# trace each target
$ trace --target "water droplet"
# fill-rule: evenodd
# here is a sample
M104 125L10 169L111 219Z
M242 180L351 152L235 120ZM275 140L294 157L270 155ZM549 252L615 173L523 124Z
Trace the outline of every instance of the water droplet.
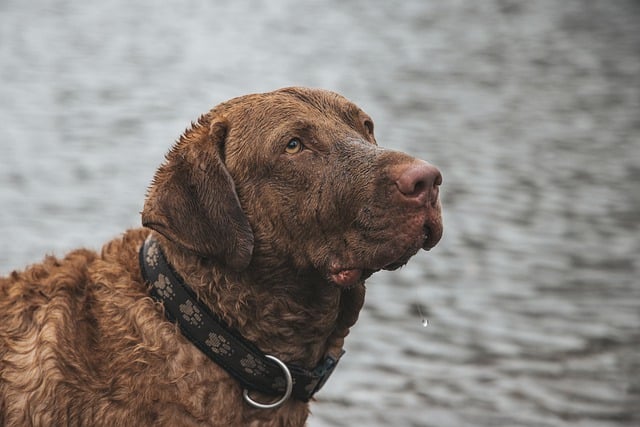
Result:
M422 319L422 323L421 321L423 327L427 327L429 324L428 320L424 315L422 311L421 307L419 303L416 303L417 310Z

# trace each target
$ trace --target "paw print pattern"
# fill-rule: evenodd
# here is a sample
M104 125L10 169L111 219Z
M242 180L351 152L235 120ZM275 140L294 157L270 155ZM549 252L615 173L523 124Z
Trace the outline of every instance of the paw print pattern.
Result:
M263 363L255 358L252 354L248 354L245 358L241 359L240 363L246 372L254 376L257 376L266 374L266 368Z
M180 304L179 308L181 313L184 319L188 321L192 326L199 327L203 326L203 319L202 314L199 308L193 305L192 301L188 300L183 304Z
M228 341L222 336L211 332L208 337L205 343L214 352L221 355L228 356L232 355L232 350L230 345Z
M149 266L155 269L158 265L159 252L159 248L157 242L153 242L150 246L147 252L146 257L146 261Z
M157 292L161 297L165 299L172 300L175 296L175 292L172 285L170 281L167 277L162 274L159 274L158 278L153 284L153 285Z

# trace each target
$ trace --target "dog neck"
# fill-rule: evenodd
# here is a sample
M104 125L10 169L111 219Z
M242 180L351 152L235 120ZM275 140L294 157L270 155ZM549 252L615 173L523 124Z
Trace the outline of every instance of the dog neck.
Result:
M311 369L327 356L337 358L341 355L345 337L356 320L364 300L364 283L346 289L340 288L327 282L317 274L290 272L282 266L266 270L261 268L249 269L254 273L232 271L183 249L157 234L153 233L165 253L167 260L201 302L230 328L235 330L263 352L277 357L287 363L293 363Z

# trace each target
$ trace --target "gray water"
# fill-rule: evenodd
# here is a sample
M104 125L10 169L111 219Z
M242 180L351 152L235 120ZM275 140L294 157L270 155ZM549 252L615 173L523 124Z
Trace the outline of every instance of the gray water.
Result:
M145 190L165 151L193 118L229 97L292 85L324 87L343 93L375 117L378 142L432 161L442 169L445 236L436 250L418 255L399 272L378 274L370 280L365 308L347 343L347 355L314 404L309 426L640 426L640 2L631 0L340 1L126 1L0 0L0 273L40 260L45 253L61 254L77 246L96 248L128 227L137 226Z

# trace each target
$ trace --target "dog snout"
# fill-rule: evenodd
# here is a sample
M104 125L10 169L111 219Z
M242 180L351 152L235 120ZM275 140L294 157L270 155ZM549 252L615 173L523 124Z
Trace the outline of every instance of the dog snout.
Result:
M405 203L415 206L422 206L428 204L434 205L438 199L439 187L442 182L442 176L439 169L425 161L419 160L406 165L398 171L398 176L395 183Z

